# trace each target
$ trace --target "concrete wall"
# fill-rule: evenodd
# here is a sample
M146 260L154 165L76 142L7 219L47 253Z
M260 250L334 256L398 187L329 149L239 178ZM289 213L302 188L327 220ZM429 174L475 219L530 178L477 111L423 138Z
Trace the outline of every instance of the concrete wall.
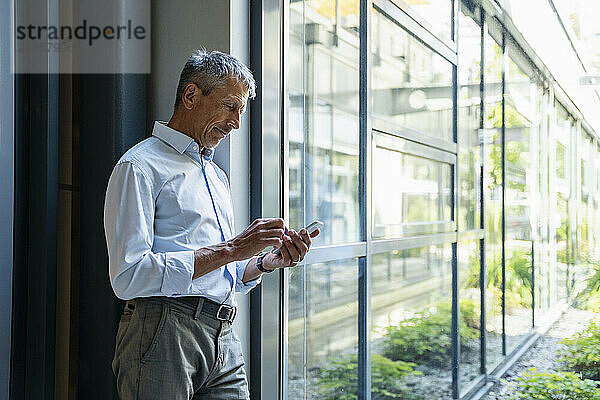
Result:
M248 11L248 2L241 0L180 0L175 3L165 0L152 1L152 54L148 109L148 132L154 120L168 120L172 113L177 84L181 70L188 56L193 50L203 47L209 50L217 50L231 54L248 64L249 56ZM248 117L246 113L242 119L239 129L222 141L216 151L215 161L230 177L235 212L236 230L239 231L248 225L249 205ZM249 364L249 302L247 296L237 294L237 299L240 309L234 327L242 343L247 365Z

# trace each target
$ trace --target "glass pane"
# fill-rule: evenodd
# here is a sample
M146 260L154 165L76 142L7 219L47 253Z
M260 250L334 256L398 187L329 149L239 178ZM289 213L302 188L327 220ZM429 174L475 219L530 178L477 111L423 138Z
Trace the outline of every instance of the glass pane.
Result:
M451 0L430 0L426 1L420 0L391 0L407 11L416 13L425 21L424 25L430 32L442 39L447 40L451 40L451 36L452 28L451 24L452 2Z
M480 224L480 206L478 200L479 196L480 164L480 153L478 131L480 124L480 59L481 33L479 25L469 17L461 14L459 24L460 43L458 56L460 60L459 67L458 134L459 151L458 156L459 180L459 200L458 230L463 231L478 228Z
M571 278L574 262L574 237L570 221L572 217L569 211L571 199L571 180L576 178L570 167L572 159L570 141L576 132L574 121L563 106L555 101L556 113L557 117L555 131L555 156L556 169L555 183L556 191L556 209L554 215L556 266L556 296L555 301L566 299L570 292Z
M582 129L582 148L580 153L581 161L581 175L580 179L581 185L581 203L580 208L581 212L580 231L579 255L581 262L589 262L593 251L591 245L593 225L593 204L592 195L593 191L592 187L594 169L592 167L592 139L586 131Z
M557 213L556 217L559 224L555 234L557 270L556 280L557 284L557 300L566 299L567 295L567 285L568 283L567 276L569 272L570 256L571 249L570 249L568 237L570 235L569 228L569 216L567 199L563 193L557 193Z
M371 20L372 44L372 111L375 118L381 119L386 125L386 129L394 130L411 129L449 142L453 142L452 121L452 65L420 42L384 15L374 9Z
M288 95L289 107L288 121L289 143L289 203L290 227L299 228L317 219L325 223L321 233L314 241L314 246L355 241L359 239L358 175L359 151L358 89L359 85L358 65L358 1L345 1L341 8L341 26L335 27L335 0L327 1L290 1L290 25L288 61L289 89Z
M372 289L371 304L372 316L371 353L373 392L387 390L402 398L444 399L451 398L451 384L452 380L451 367L451 270L452 250L450 244L445 244L373 255L371 269ZM386 369L391 369L392 362L399 367L399 371L388 379L394 384L388 386L379 379Z
M341 396L356 395L357 388L358 298L358 259L348 259L325 263L321 263L290 269L289 278L288 365L288 399L305 399L336 400Z
M550 255L550 250L549 235L550 229L549 225L550 219L549 215L550 195L551 186L549 182L549 178L552 173L549 168L550 150L548 118L549 117L545 116L540 119L538 134L539 145L538 150L533 152L539 154L537 162L538 174L539 199L537 215L537 239L534 250L535 268L535 322L536 326L545 326L552 315L549 309L550 305L550 272L554 267ZM540 99L538 108L546 110L549 110L549 99L546 93Z
M480 240L459 243L457 252L459 273L460 346L460 392L463 396L473 382L480 374L480 318L481 314L480 265Z
M413 155L385 147L383 140L373 149L373 237L377 238L386 237L396 237L404 235L430 233L442 230L431 223L450 222L452 217L451 210L452 165ZM402 139L382 134L381 137L389 138L390 144L406 142Z
M538 208L536 180L537 176L535 157L540 153L531 150L537 148L537 137L534 133L538 90L535 80L530 79L513 60L511 51L509 52L508 67L505 76L506 81L505 108L505 136L506 149L505 153L506 181L505 210L506 250L506 332L507 354L516 348L530 333L532 322L532 227L535 223L535 213Z
M487 370L491 371L502 360L502 209L502 143L501 139L502 115L502 70L501 66L502 50L490 35L486 35L484 69L485 67L485 108L484 125L486 129L484 137L484 185L485 207L485 231L486 279L487 283L486 294Z

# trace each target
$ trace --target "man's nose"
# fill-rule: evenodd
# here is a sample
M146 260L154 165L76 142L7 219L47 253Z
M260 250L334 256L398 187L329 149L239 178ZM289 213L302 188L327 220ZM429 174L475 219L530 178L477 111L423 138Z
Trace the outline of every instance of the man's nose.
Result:
M235 129L239 129L240 123L240 114L239 112L235 112L234 116L228 120L227 124L230 128Z

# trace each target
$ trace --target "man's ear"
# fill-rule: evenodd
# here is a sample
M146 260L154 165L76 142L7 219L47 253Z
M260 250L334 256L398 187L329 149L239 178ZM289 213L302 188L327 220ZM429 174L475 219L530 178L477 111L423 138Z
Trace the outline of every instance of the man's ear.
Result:
M188 83L185 88L182 97L182 104L185 108L189 110L193 109L202 93L198 86L194 83Z

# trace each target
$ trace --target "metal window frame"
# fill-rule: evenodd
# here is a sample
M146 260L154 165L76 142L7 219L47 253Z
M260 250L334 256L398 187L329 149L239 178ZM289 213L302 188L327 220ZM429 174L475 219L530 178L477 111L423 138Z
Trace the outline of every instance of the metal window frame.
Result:
M281 92L283 84L281 54L283 43L281 39L283 10L278 0L258 0L250 2L250 67L254 72L258 86L256 99L250 106L250 182L251 191L250 202L250 214L252 219L264 217L280 217L283 213L280 194L282 181L281 164L277 158L268 155L280 153L282 145L281 130L281 118L283 111ZM265 275L261 285L253 290L250 295L250 397L258 399L278 399L284 394L282 357L281 359L283 333L281 321L282 317L282 299L283 272ZM267 182L271 185L269 190L263 190L263 185Z
M484 178L485 166L485 144L484 139L482 136L479 143L480 147L479 167L480 171L480 180L479 184L480 196L480 230L484 233L480 240L480 278L479 282L480 292L480 373L487 381L487 339L485 326L487 321L486 308L486 278L487 274L486 267L486 256L485 249L486 245L485 236L485 182ZM487 36L487 31L486 14L483 8L479 6L480 32L480 120L479 127L482 131L485 127L485 65L484 61Z
M371 263L370 241L372 226L371 222L372 196L371 192L372 154L373 148L371 132L372 122L370 118L369 101L371 88L370 84L371 58L370 52L371 46L370 26L371 11L373 6L372 0L360 0L359 17L359 35L360 39L359 52L359 202L360 228L360 238L365 244L365 256L359 258L358 317L358 333L359 337L358 350L358 399L363 400L371 400L371 394L371 300L371 278L370 269Z
M398 126L381 118L371 116L372 122L372 127L373 131L383 133L419 143L437 149L452 153L457 153L458 150L457 143L450 142L442 139L431 136L413 129Z

